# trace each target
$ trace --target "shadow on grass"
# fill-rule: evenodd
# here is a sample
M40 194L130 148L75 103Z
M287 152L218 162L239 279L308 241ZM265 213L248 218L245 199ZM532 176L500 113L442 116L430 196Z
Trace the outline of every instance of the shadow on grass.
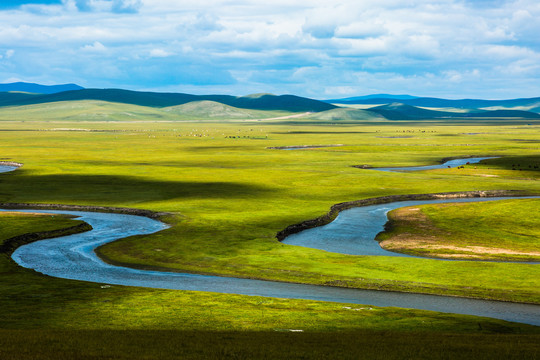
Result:
M0 184L0 200L14 202L44 202L67 201L74 203L79 203L87 201L95 201L99 203L121 203L138 201L142 202L175 199L227 199L254 198L270 194L278 190L272 188L237 182L203 181L168 181L116 175L89 175L67 174L43 175L30 175L22 170L10 177L3 178Z
M540 171L540 155L530 155L528 156L507 156L486 160L484 162L485 164L494 166L500 169L509 170L519 170L536 171Z
M289 329L278 329L273 331L226 331L160 330L30 330L0 331L0 342L6 359L20 359L21 353L33 359L145 359L222 359L226 358L241 359L368 359L432 359L436 358L455 359L536 359L538 335L456 334L423 332L375 331L358 330L331 332L293 332Z

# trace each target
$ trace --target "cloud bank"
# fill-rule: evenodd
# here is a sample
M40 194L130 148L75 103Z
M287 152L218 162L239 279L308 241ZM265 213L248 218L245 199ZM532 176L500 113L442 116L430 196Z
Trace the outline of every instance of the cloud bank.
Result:
M0 5L0 83L14 78L49 84L75 82L87 87L122 87L132 89L200 93L225 93L239 95L257 92L292 93L318 98L331 98L377 93L407 93L421 96L503 98L540 96L540 21L540 3L534 0L498 1L439 0L402 2L395 0L330 2L317 0L307 0L297 4L291 1L225 0L193 1L149 0L43 0Z

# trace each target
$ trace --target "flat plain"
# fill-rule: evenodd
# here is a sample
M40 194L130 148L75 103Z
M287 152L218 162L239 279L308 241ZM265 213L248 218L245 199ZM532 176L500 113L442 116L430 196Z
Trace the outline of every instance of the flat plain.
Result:
M129 115L88 119L56 108L43 121L32 111L10 111L0 122L0 161L16 161L25 165L14 172L0 174L0 203L71 204L137 208L170 213L161 219L173 226L159 233L119 240L99 249L99 254L109 262L126 266L314 284L471 297L540 304L540 278L537 265L515 263L352 256L284 245L275 236L289 225L321 216L335 203L388 195L483 190L518 190L531 194L540 194L539 122L510 119L459 121L394 122L385 120L327 121L300 119L233 121L176 121L144 114L145 121L128 119ZM396 308L354 307L344 304L183 291L171 291L95 284L50 278L16 266L6 254L1 254L0 355L4 359L27 358L159 358L175 357L204 358L327 358L338 350L343 358L429 358L445 356L449 358L538 358L539 328L484 318ZM499 157L464 167L405 173L381 172L353 167L359 165L374 167L434 165L446 158L490 156ZM540 204L535 200L509 200L504 203L505 214L497 226L510 231ZM505 247L537 250L538 232L530 232ZM65 219L42 218L43 222L24 228L23 233L65 226ZM477 228L474 218L454 216L452 228ZM478 217L495 209L476 204L459 205ZM2 215L1 240L14 236L4 224L13 224L14 219ZM270 148L307 145L341 145L288 151ZM540 217L529 216L527 227L538 228ZM494 234L477 232L478 242ZM436 220L439 209L432 208L429 215Z

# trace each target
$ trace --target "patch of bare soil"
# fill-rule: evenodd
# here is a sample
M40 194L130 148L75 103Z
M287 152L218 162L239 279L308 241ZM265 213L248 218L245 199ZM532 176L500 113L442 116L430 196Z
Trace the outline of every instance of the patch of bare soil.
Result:
M535 256L540 257L540 252L522 252L503 248L476 246L459 246L440 244L445 240L434 236L421 236L409 234L401 234L388 240L382 241L380 244L385 250L401 252L408 250L426 250L432 255L439 257L450 258L461 258L465 257L476 258L482 257L486 255L505 255L528 256ZM454 252L451 254L442 252L442 250Z

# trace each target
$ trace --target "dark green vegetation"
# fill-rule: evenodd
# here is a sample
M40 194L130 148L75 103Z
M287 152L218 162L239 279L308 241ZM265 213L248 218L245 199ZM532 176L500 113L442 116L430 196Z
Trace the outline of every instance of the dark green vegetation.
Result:
M132 330L128 331L101 330L75 331L45 331L41 330L19 331L0 331L0 354L4 360L35 359L80 360L99 359L228 359L349 359L353 360L366 359L373 360L430 359L452 359L505 360L538 359L538 336L520 335L503 335L404 333L355 331L356 332L308 333L270 332L261 331L253 332L200 332L163 330L143 331ZM40 349L39 353L33 349Z
M347 256L280 244L274 236L286 226L323 215L335 203L388 195L499 189L511 189L540 194L538 163L538 121L486 121L485 125L453 126L444 121L390 123L386 120L358 121L279 120L263 122L175 122L154 117L156 109L137 107L138 117L130 122L121 109L135 109L127 105L81 101L51 104L55 111L45 112L45 105L0 109L0 159L25 163L16 172L0 174L0 202L52 203L131 207L172 213L164 219L174 227L154 235L121 240L100 250L110 261L138 266L299 282L480 297L540 303L539 271L535 265ZM472 317L416 311L335 304L204 293L119 287L48 278L18 267L2 253L0 284L0 324L5 330L0 338L29 345L28 355L61 358L60 353L86 355L104 358L171 357L180 351L177 344L193 344L182 349L215 357L258 357L262 347L281 352L287 357L331 357L343 350L343 357L382 352L387 359L414 352L419 357L489 358L538 357L538 328ZM504 156L460 169L444 169L411 173L392 173L358 169L351 165L390 166L430 165L446 157ZM268 149L276 146L344 144L344 146L288 151ZM113 108L121 123L95 114ZM16 357L18 351L6 344L2 358ZM518 203L511 205L516 213L528 211ZM285 329L303 329L303 334L279 332ZM275 344L292 344L290 351ZM85 107L75 114L71 105ZM108 344L95 352L100 340ZM221 341L231 339L230 347Z
M536 199L529 200L511 200L480 204L441 204L427 205L397 209L389 213L389 231L378 235L378 239L383 247L389 250L409 253L417 255L452 258L518 261L540 261L540 229L534 216L540 207L540 200Z

